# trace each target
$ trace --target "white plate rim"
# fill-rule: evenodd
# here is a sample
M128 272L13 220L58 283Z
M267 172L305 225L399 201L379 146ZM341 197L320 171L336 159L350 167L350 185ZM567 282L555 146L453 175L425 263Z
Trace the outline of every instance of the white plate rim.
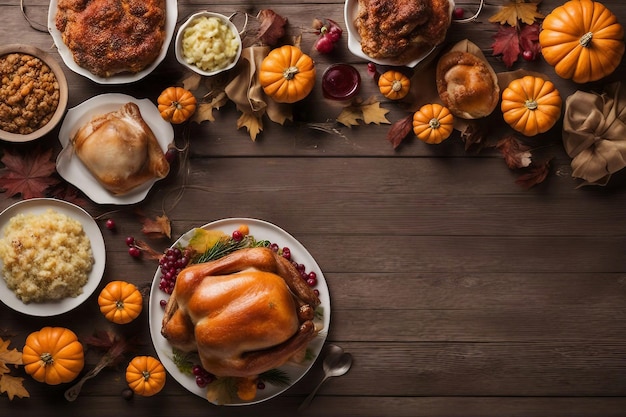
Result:
M48 31L52 37L55 45L63 61L68 68L74 72L100 84L128 84L140 80L152 72L164 59L168 52L171 41L173 37L178 17L178 9L177 0L165 0L166 6L165 36L161 50L154 62L143 70L133 74L120 74L109 77L101 77L94 74L79 65L75 62L71 52L63 41L61 32L56 28L55 19L58 4L58 0L50 0L47 23L48 27Z
M381 59L376 59L371 57L364 53L361 47L361 39L354 23L358 9L358 0L345 0L344 9L344 17L348 39L348 49L355 56L380 65L391 66L403 66L412 68L427 58L436 50L438 46L435 46L429 51L420 57L406 62ZM449 0L450 4L450 13L451 15L455 5L454 0Z
M69 144L69 139L82 124L87 123L93 116L117 110L123 105L129 102L135 103L139 108L145 122L151 128L159 143L163 152L167 152L168 146L174 139L174 131L172 125L161 117L157 107L148 99L138 99L128 95L119 93L105 93L91 98L68 110L59 130L59 140L63 148L57 157L56 162L57 171L64 179L83 191L91 200L99 204L115 204L120 205L137 203L143 200L158 179L154 178L141 185L127 194L115 196L103 187L80 160L73 153L73 149Z
M34 198L17 202L0 212L0 236L4 238L4 229L8 223L9 219L20 213L31 213L40 214L48 209L52 209L80 222L90 241L94 258L94 263L87 282L83 288L83 292L79 296L66 298L57 302L32 303L26 304L19 300L12 291L8 289L4 276L0 280L0 301L13 310L31 316L46 317L59 315L70 311L79 306L91 296L99 285L103 277L106 263L106 251L104 239L100 229L91 215L81 207L67 201L51 198ZM2 262L0 258L0 277L2 274Z
M228 234L237 229L240 225L245 224L250 228L250 234L258 240L268 240L282 247L286 246L290 248L294 260L305 265L308 271L314 271L317 275L318 282L317 287L320 292L320 299L323 310L323 328L315 339L308 345L313 352L316 357L303 365L287 364L279 368L289 374L291 378L290 384L285 387L266 386L265 390L259 390L255 399L249 402L237 402L223 405L231 406L252 405L268 400L284 392L299 381L312 367L324 346L329 331L331 310L330 305L330 296L327 284L319 265L308 251L298 240L278 226L263 220L252 218L225 218L205 224L201 228L209 230L220 230ZM154 347L158 357L170 375L182 386L195 395L206 398L206 388L201 388L197 386L193 378L180 372L172 359L172 348L160 332L162 323L163 309L160 304L160 300L166 300L170 297L158 288L159 284L160 272L157 267L151 287L149 303L149 322L150 332ZM183 234L172 246L179 244L186 244L193 234L194 228Z

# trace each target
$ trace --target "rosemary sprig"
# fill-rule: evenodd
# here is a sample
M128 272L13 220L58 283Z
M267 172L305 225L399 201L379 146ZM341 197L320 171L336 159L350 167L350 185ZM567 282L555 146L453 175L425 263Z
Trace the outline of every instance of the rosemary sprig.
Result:
M266 371L259 375L259 379L270 384L278 386L288 386L291 381L289 376L286 372L276 368Z
M197 259L195 263L202 263L207 262L221 258L240 249L255 247L266 247L270 245L270 242L266 240L258 241L251 235L247 235L242 240L237 241L229 237L221 239L217 242Z

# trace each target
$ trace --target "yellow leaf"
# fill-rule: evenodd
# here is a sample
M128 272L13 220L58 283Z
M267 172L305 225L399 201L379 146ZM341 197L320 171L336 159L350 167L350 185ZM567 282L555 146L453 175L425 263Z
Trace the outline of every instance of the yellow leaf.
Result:
M10 350L8 348L10 341L5 341L0 338L0 368L4 365L9 364L17 365L22 364L22 353L16 349Z
M372 123L377 124L390 124L390 121L384 116L390 111L381 107L379 102L374 102L370 104L366 104L362 106L363 120L367 125Z
M0 379L0 393L6 392L10 401L16 396L20 398L30 397L29 392L24 388L23 383L24 378L19 377L15 377L7 374L3 374Z
M537 19L541 19L544 17L537 9L541 0L532 0L526 3L526 0L510 0L509 4L502 6L498 12L489 18L489 21L493 23L507 24L511 26L516 27L520 21L526 24L533 24Z
M255 115L251 113L244 112L237 121L237 128L246 127L247 130L252 140L255 141L257 136L263 129L261 117Z
M225 104L228 100L226 93L222 91L215 97L209 102L204 102L199 104L191 120L198 123L205 121L215 122L215 118L213 115L213 110L218 109Z
M359 125L359 120L362 120L363 116L361 108L358 106L349 106L345 107L337 118L338 122L348 127L356 126Z

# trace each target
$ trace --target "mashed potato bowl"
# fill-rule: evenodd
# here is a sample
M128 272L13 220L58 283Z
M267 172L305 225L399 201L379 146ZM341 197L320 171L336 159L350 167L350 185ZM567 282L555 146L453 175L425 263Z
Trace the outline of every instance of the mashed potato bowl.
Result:
M221 14L205 11L201 11L190 16L179 28L175 42L175 52L177 60L184 66L197 73L204 76L211 76L233 68L238 61L242 50L241 38L237 28L229 18Z

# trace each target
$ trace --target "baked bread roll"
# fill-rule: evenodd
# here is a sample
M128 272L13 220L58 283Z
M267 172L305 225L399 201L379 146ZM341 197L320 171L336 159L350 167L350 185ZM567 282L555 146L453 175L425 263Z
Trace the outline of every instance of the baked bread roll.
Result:
M198 352L203 368L218 377L251 377L284 364L295 354L302 351L318 333L313 321L315 308L320 304L320 300L312 289L307 285L291 262L268 248L257 247L239 250L214 261L189 266L178 275L174 290L165 308L161 332L172 346L186 352Z
M485 117L492 113L499 101L500 90L495 72L485 61L468 52L460 51L452 51L443 55L438 62L436 70L436 81L438 93L443 103L455 116L467 119L476 119Z

